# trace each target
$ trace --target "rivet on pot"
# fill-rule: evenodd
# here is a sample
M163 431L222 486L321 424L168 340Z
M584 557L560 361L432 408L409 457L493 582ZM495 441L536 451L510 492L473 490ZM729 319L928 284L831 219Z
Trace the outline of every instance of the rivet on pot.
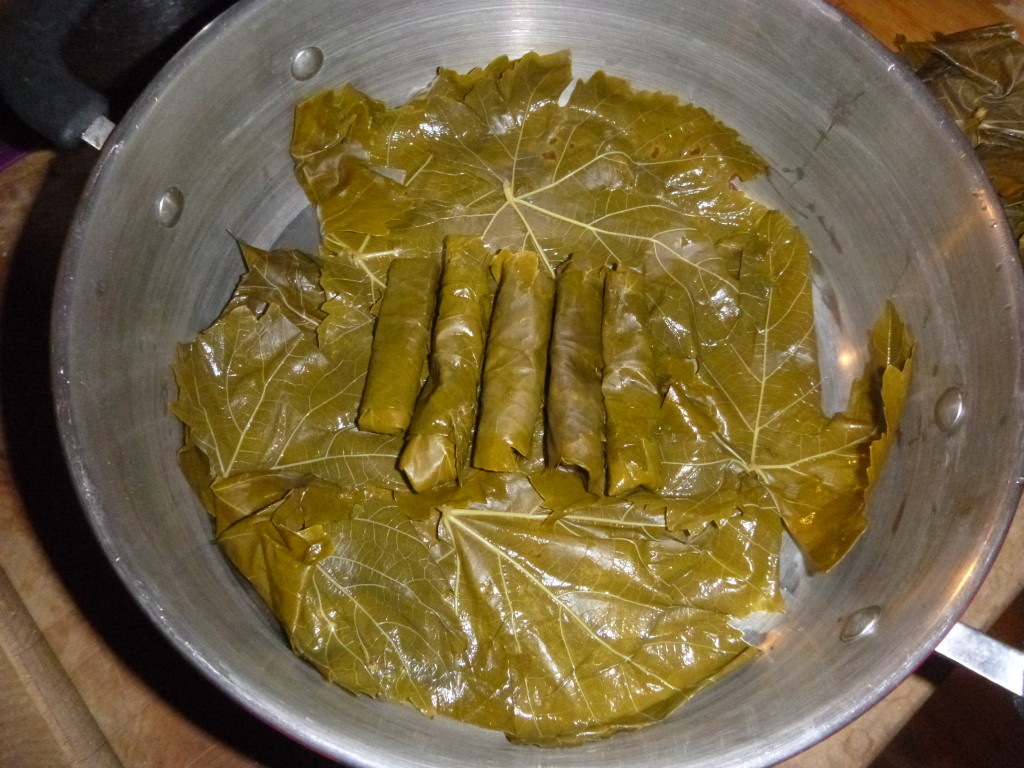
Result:
M873 605L859 610L848 616L844 622L840 632L840 639L844 642L848 642L872 632L877 624L882 611L881 606Z
M321 49L314 47L309 47L301 50L293 55L291 65L291 74L297 80L303 81L311 78L319 72L324 62L324 55Z
M183 211L184 203L184 195L180 189L172 186L167 189L157 200L156 207L157 218L160 224L165 227L173 227L179 220Z
M939 427L945 431L952 431L960 422L964 414L964 401L962 391L956 387L951 387L942 393L936 402L935 409L935 420Z

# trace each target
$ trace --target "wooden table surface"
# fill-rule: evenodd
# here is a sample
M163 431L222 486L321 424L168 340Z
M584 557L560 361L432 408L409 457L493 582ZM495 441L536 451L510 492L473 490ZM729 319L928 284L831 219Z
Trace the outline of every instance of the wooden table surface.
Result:
M105 561L83 518L61 460L48 392L46 341L50 293L63 232L92 161L89 150L60 155L37 149L0 174L0 283L5 289L0 312L0 390L4 431L0 454L0 765L4 768L47 766L174 766L318 766L331 764L258 722L215 689L181 659L140 613ZM837 0L833 3L890 46L898 33L913 40L998 22L1024 23L1024 0ZM925 677L912 676L865 715L813 749L784 763L789 768L869 765L933 691ZM974 626L987 627L1021 591L1024 580L1024 516L1019 514L995 566L964 619Z

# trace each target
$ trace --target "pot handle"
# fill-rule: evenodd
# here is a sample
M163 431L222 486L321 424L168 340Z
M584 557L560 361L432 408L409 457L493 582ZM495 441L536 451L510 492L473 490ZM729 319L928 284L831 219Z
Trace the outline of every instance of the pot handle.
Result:
M936 652L999 685L1007 689L1019 699L1024 693L1024 652L992 638L958 621L935 649Z
M72 148L82 139L99 148L114 125L107 118L108 100L77 78L68 68L62 57L62 49L71 31L92 6L93 0L12 0L0 28L0 92L12 110L28 125L54 143L65 148Z

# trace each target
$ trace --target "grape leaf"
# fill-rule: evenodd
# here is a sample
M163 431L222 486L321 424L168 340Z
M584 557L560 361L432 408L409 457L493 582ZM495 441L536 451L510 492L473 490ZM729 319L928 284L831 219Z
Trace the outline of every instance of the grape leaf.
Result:
M913 368L914 339L890 301L872 333L870 347L870 363L874 368L873 375L864 377L859 386L868 390L858 399L862 403L874 403L875 409L881 411L880 434L870 445L869 483L873 486L877 482L886 458L896 438L899 422L906 400Z
M1024 47L1015 28L1012 24L1004 23L947 34L936 33L933 40L909 42L901 36L897 40L897 47L942 108L951 116L970 141L978 158L996 189L1024 257L1024 150Z
M508 733L515 740L548 745L574 743L591 736L640 726L661 718L716 675L749 655L738 631L729 626L730 616L780 608L777 583L779 523L773 514L741 516L709 532L700 546L665 536L663 516L624 502L570 512L551 525L544 509L517 509L514 499L487 495L414 522L385 494L314 482L229 527L219 539L235 564L266 597L290 634L294 648L327 676L353 691L407 702L431 714L444 714Z
M552 268L572 252L579 261L639 264L647 252L684 261L712 293L729 288L730 280L713 255L699 262L684 258L686 246L693 241L714 242L734 230L751 203L729 184L734 177L749 178L763 169L763 163L737 136L700 109L663 94L634 92L624 81L599 73L575 86L564 106L559 101L571 81L570 56L561 53L542 56L532 53L515 62L503 58L464 77L443 69L431 88L402 107L390 109L347 86L318 96L298 108L292 146L298 178L319 211L325 246L335 252L351 251L366 259L435 254L446 234L480 235L489 249L534 250ZM342 129L325 130L328 112Z
M703 505L768 506L776 510L814 568L827 571L846 553L867 526L863 505L869 445L876 432L876 422L841 414L826 418L821 409L819 368L809 276L809 251L800 233L779 212L765 211L753 223L740 265L740 313L723 344L697 343L698 370L692 378L678 382L682 391L665 403L676 410L676 422L687 420L686 409L704 415L701 432L690 439L671 433L665 445L666 461L674 470L665 491ZM871 410L858 405L861 415Z
M243 242L237 241L247 268L227 306L246 306L255 314L261 314L269 304L275 304L285 317L296 326L305 330L316 330L324 318L322 306L326 298L320 284L320 267L301 251L289 250L263 251Z
M372 318L359 295L336 293L325 303L326 317L317 330L304 330L292 323L281 305L302 306L298 296L306 290L305 281L279 301L270 301L261 315L254 312L246 302L232 302L215 324L180 349L173 368L180 391L171 409L189 429L191 439L205 452L215 476L228 477L238 473L269 470L316 474L326 479L349 484L369 483L391 487L405 487L393 463L402 442L397 438L356 431L354 419L372 336ZM251 251L250 257L259 268L246 273L274 274L274 259L256 258ZM324 342L317 346L318 332Z

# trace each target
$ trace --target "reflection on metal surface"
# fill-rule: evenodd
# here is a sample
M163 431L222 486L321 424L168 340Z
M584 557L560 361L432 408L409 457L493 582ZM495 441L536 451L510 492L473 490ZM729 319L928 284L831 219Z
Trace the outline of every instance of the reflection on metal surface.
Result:
M848 346L838 348L838 357L837 361L839 368L848 375L852 375L852 372L858 371L858 369L861 364L861 359L857 350Z
M293 56L291 66L291 74L297 80L303 81L311 78L319 72L323 64L324 56L322 50L316 47L308 47L299 51Z
M873 605L859 610L847 617L840 632L840 640L847 642L871 633L877 624L882 612L881 606Z
M939 427L945 431L952 431L960 422L964 413L964 400L962 391L958 388L952 387L942 393L936 403L935 410L935 420Z
M172 227L177 223L181 216L184 206L184 195L178 187L171 186L158 198L156 208L158 222L165 227Z

